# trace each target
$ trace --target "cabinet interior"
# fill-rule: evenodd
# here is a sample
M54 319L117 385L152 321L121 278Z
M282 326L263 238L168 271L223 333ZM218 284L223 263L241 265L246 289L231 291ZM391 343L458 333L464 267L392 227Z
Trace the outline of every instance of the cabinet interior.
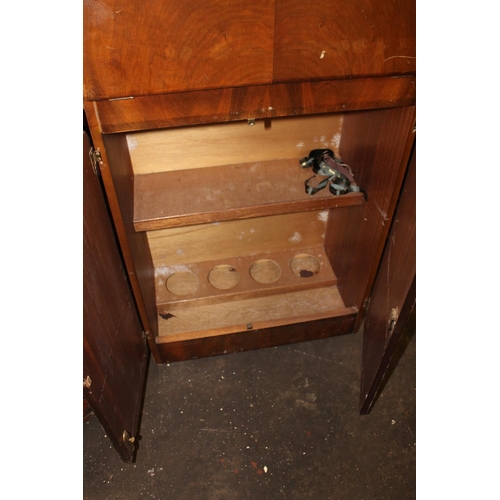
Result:
M351 229L357 225L366 233L368 217L375 219L361 193L333 196L327 188L312 196L305 193L304 181L314 175L311 169L301 169L299 161L313 149L330 148L351 166L355 179L370 193L370 170L383 163L389 174L384 186L377 186L378 209L384 210L382 198L389 199L399 162L386 162L383 151L378 160L370 149L395 121L408 120L409 114L396 109L357 113L341 113L190 126L110 135L106 138L108 155L113 157L112 165L121 165L113 174L122 212L135 235L141 235L142 251L149 254L149 270L140 278L143 289L155 290L143 295L155 300L157 329L154 333L157 344L182 341L357 314L364 285L352 276L355 250L359 252L360 229ZM364 249L365 269L373 261L376 249L373 245ZM353 160L343 156L342 145ZM361 264L360 274L367 275ZM394 147L389 139L387 149Z
M316 148L329 148L338 154L343 118L341 114L257 120L251 125L244 121L149 131L126 134L134 175L134 228L139 231L207 222L217 222L263 215L271 215L339 205L361 204L362 195L356 193L335 199L325 190L312 197L305 193L304 181L313 175L310 169L301 169L298 160Z
M337 279L324 247L328 216L326 211L302 212L152 231L147 233L155 271L156 300L159 316L159 342L242 331L333 316L354 311L347 311L336 286Z

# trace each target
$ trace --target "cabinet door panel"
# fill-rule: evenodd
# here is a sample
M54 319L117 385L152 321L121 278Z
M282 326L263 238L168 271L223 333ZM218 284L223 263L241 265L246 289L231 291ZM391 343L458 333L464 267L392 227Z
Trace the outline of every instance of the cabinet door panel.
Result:
M267 0L208 0L144 0L140 2L125 2L118 0L84 0L84 95L87 100L159 94L168 92L270 83L272 79L273 50L274 2Z
M386 246L372 292L369 308L365 319L360 402L360 413L369 413L381 385L383 377L389 365L406 323L415 305L416 287L416 154L413 150L400 198Z
M145 377L149 359L149 350L142 338L142 328L120 255L98 175L93 172L88 153L90 148L88 136L84 132L83 155L84 172L83 251L83 361L84 395L124 461L134 461L135 447L131 441L123 439L124 431L137 442L139 419L145 386Z
M416 47L415 43L416 29L415 0L388 0L381 2L370 0L311 0L307 2L300 0L276 0L275 58L274 67L274 80L280 82L287 81L363 76L373 76L412 73L416 70Z

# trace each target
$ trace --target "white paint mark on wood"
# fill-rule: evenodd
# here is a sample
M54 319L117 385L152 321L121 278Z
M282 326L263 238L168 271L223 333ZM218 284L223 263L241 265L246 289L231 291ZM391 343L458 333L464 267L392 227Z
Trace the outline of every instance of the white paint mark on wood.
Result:
M332 145L333 149L337 149L339 148L341 136L340 133L336 133L332 138L331 143L331 147Z
M375 201L375 205L376 207L379 211L383 219L382 226L385 226L385 221L387 221L389 220L386 212L381 210L377 203Z
M127 142L129 150L130 151L132 151L137 147L138 143L137 138L136 140L134 136L131 136L127 135Z
M326 223L328 220L328 210L323 210L325 211L318 212L318 220L326 224Z
M181 265L164 266L155 268L155 278L158 277L167 277L174 273L175 272L189 272L190 270L188 266L180 264Z

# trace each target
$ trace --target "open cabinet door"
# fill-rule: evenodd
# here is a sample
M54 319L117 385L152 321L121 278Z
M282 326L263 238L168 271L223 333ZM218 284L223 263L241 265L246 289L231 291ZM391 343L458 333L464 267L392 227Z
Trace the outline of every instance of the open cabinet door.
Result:
M139 424L149 358L149 349L142 335L143 331L126 275L103 193L99 174L94 171L89 155L91 146L88 135L84 132L83 149L83 200L84 204L83 237L83 285L83 375L84 395L123 460L127 462L134 462L138 438Z
M416 295L416 156L415 142L397 208L382 259L372 291L369 308L365 318L362 363L360 403L360 413L365 414L369 412L380 389L384 374L388 368L406 323L415 305Z

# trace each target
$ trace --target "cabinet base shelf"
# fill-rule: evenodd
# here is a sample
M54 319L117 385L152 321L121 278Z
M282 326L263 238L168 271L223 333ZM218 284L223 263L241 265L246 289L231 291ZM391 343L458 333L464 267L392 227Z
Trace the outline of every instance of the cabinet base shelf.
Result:
M178 310L175 314L164 314L158 317L159 327L159 335L156 339L157 344L184 341L230 334L270 328L286 325L306 323L311 321L357 314L357 309L353 307L346 307L337 287L333 286L274 295L208 305L195 305Z
M157 348L161 363L168 363L206 357L240 352L257 349L266 348L326 338L353 333L354 331L357 314L348 315L316 320L306 322L267 328L224 335L213 336L182 341L174 341L166 343L158 343Z

